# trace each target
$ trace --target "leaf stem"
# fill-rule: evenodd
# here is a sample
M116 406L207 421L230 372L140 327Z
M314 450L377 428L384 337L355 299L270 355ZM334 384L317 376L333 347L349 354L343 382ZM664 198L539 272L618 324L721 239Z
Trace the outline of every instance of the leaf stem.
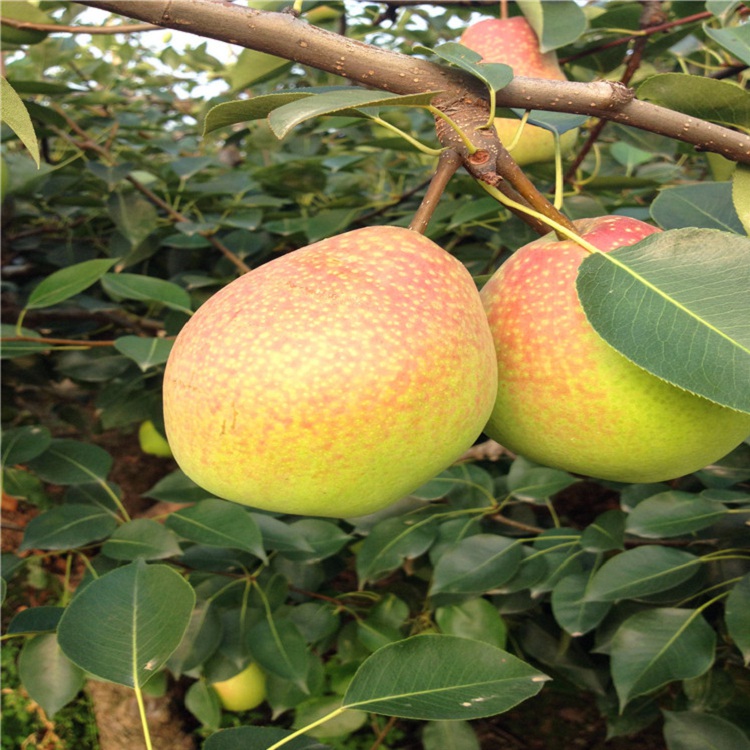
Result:
M346 707L340 707L319 719L294 732L271 746L266 750L277 750L288 743L312 729L334 718L342 713L346 710Z
M134 689L137 703L142 726L144 739L146 747L146 750L153 750L146 714L142 691L140 686L136 682Z
M443 148L433 148L426 145L396 126L377 116L371 115L367 117L377 124L389 130L404 139L423 153L430 156L440 156L445 149Z

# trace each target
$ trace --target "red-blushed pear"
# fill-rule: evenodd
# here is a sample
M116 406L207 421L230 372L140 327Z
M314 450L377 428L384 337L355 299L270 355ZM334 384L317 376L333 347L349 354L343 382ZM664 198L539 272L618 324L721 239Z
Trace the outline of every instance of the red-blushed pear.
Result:
M496 363L492 339L476 286L464 266L426 237L408 229L384 226L359 229L312 244L268 263L238 278L207 301L182 329L173 346L165 371L164 402L166 433L176 461L193 481L220 497L259 508L284 513L348 518L376 511L405 496L455 461L479 436L492 408L496 390Z
M542 53L539 48L539 39L530 25L522 15L504 19L483 19L464 30L460 43L481 55L484 63L504 63L513 68L514 75L555 80L567 80L561 69L555 51ZM555 153L554 136L550 131L527 123L519 140L511 150L511 154L517 163L522 166L535 163L553 161ZM495 118L494 124L501 141L506 147L510 146L520 125L520 120L513 118ZM570 152L577 138L577 130L570 130L561 135L561 149L563 156Z
M258 707L266 698L266 678L264 673L256 663L250 663L247 667L237 674L223 681L212 683L212 686L218 695L223 708L230 711L246 711Z
M485 433L509 449L539 463L588 476L631 483L667 480L691 473L724 456L750 434L750 416L718 405L663 381L625 358L601 338L587 321L576 292L576 275L587 251L571 240L559 241L553 232L515 251L480 291L495 342L498 361L498 395ZM629 217L607 216L574 222L580 235L603 252L630 245L659 230Z

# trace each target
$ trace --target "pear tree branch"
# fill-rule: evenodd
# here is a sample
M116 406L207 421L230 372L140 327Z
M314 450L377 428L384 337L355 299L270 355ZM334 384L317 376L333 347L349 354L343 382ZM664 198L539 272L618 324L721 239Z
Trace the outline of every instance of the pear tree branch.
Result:
M400 94L412 94L436 89L445 93L434 103L439 107L457 103L488 107L488 95L482 83L460 70L446 67L425 60L353 40L311 25L290 13L259 11L220 0L77 0L82 4L167 28L177 29L275 55L343 77L361 85ZM542 80L518 76L497 94L497 106L566 112L606 119L687 142L703 150L716 152L734 161L750 164L750 136L637 99L631 90L617 83L603 81L590 83Z

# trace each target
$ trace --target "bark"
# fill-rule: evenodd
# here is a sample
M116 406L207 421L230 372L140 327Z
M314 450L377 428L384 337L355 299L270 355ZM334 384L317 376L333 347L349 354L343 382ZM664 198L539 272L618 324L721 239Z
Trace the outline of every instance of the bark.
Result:
M272 54L346 78L361 85L400 94L434 91L444 92L434 101L438 107L459 105L487 109L488 99L483 85L463 71L400 53L378 48L313 26L289 13L260 11L235 5L225 0L78 0L83 4L149 23L189 32ZM738 162L750 164L750 136L636 99L630 89L617 83L607 82L581 83L527 78L519 76L497 94L497 106L568 112L601 118L668 136L691 144L702 150L713 151Z

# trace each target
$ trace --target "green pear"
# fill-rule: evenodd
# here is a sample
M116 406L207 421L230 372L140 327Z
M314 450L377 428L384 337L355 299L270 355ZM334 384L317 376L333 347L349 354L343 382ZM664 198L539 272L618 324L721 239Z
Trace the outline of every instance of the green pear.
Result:
M491 333L473 280L462 264L424 236L404 228L382 226L355 230L308 246L274 260L233 281L202 305L177 336L165 370L164 405L166 433L176 461L190 478L214 494L249 506L285 513L349 518L374 512L403 497L454 462L480 434L493 406L496 389L496 365Z
M460 43L481 55L484 63L503 63L513 68L514 75L555 80L567 80L559 65L555 51L542 53L539 48L539 41L533 29L522 15L504 19L485 19L467 28L461 36ZM538 126L526 124L519 140L510 152L516 162L521 166L553 160L555 155L554 137L551 132ZM511 145L521 122L515 118L495 118L494 124L501 142L507 147ZM562 156L571 152L579 132L575 129L564 132L560 138Z
M266 676L256 663L251 663L242 671L230 678L219 682L212 683L212 687L216 692L224 709L231 711L246 711L258 707L266 698Z
M697 470L724 456L750 434L750 415L726 408L667 383L632 363L602 339L586 319L576 292L576 272L588 252L572 241L559 241L553 232L517 250L480 291L495 342L498 362L498 390L496 402L485 432L507 448L541 464L599 478L631 483L669 480ZM647 224L624 216L608 216L576 221L577 230L585 239L604 252L631 245L658 230Z
M157 429L155 425L150 419L141 423L138 433L140 449L147 454L159 457L171 457L172 453L169 445L167 441Z

